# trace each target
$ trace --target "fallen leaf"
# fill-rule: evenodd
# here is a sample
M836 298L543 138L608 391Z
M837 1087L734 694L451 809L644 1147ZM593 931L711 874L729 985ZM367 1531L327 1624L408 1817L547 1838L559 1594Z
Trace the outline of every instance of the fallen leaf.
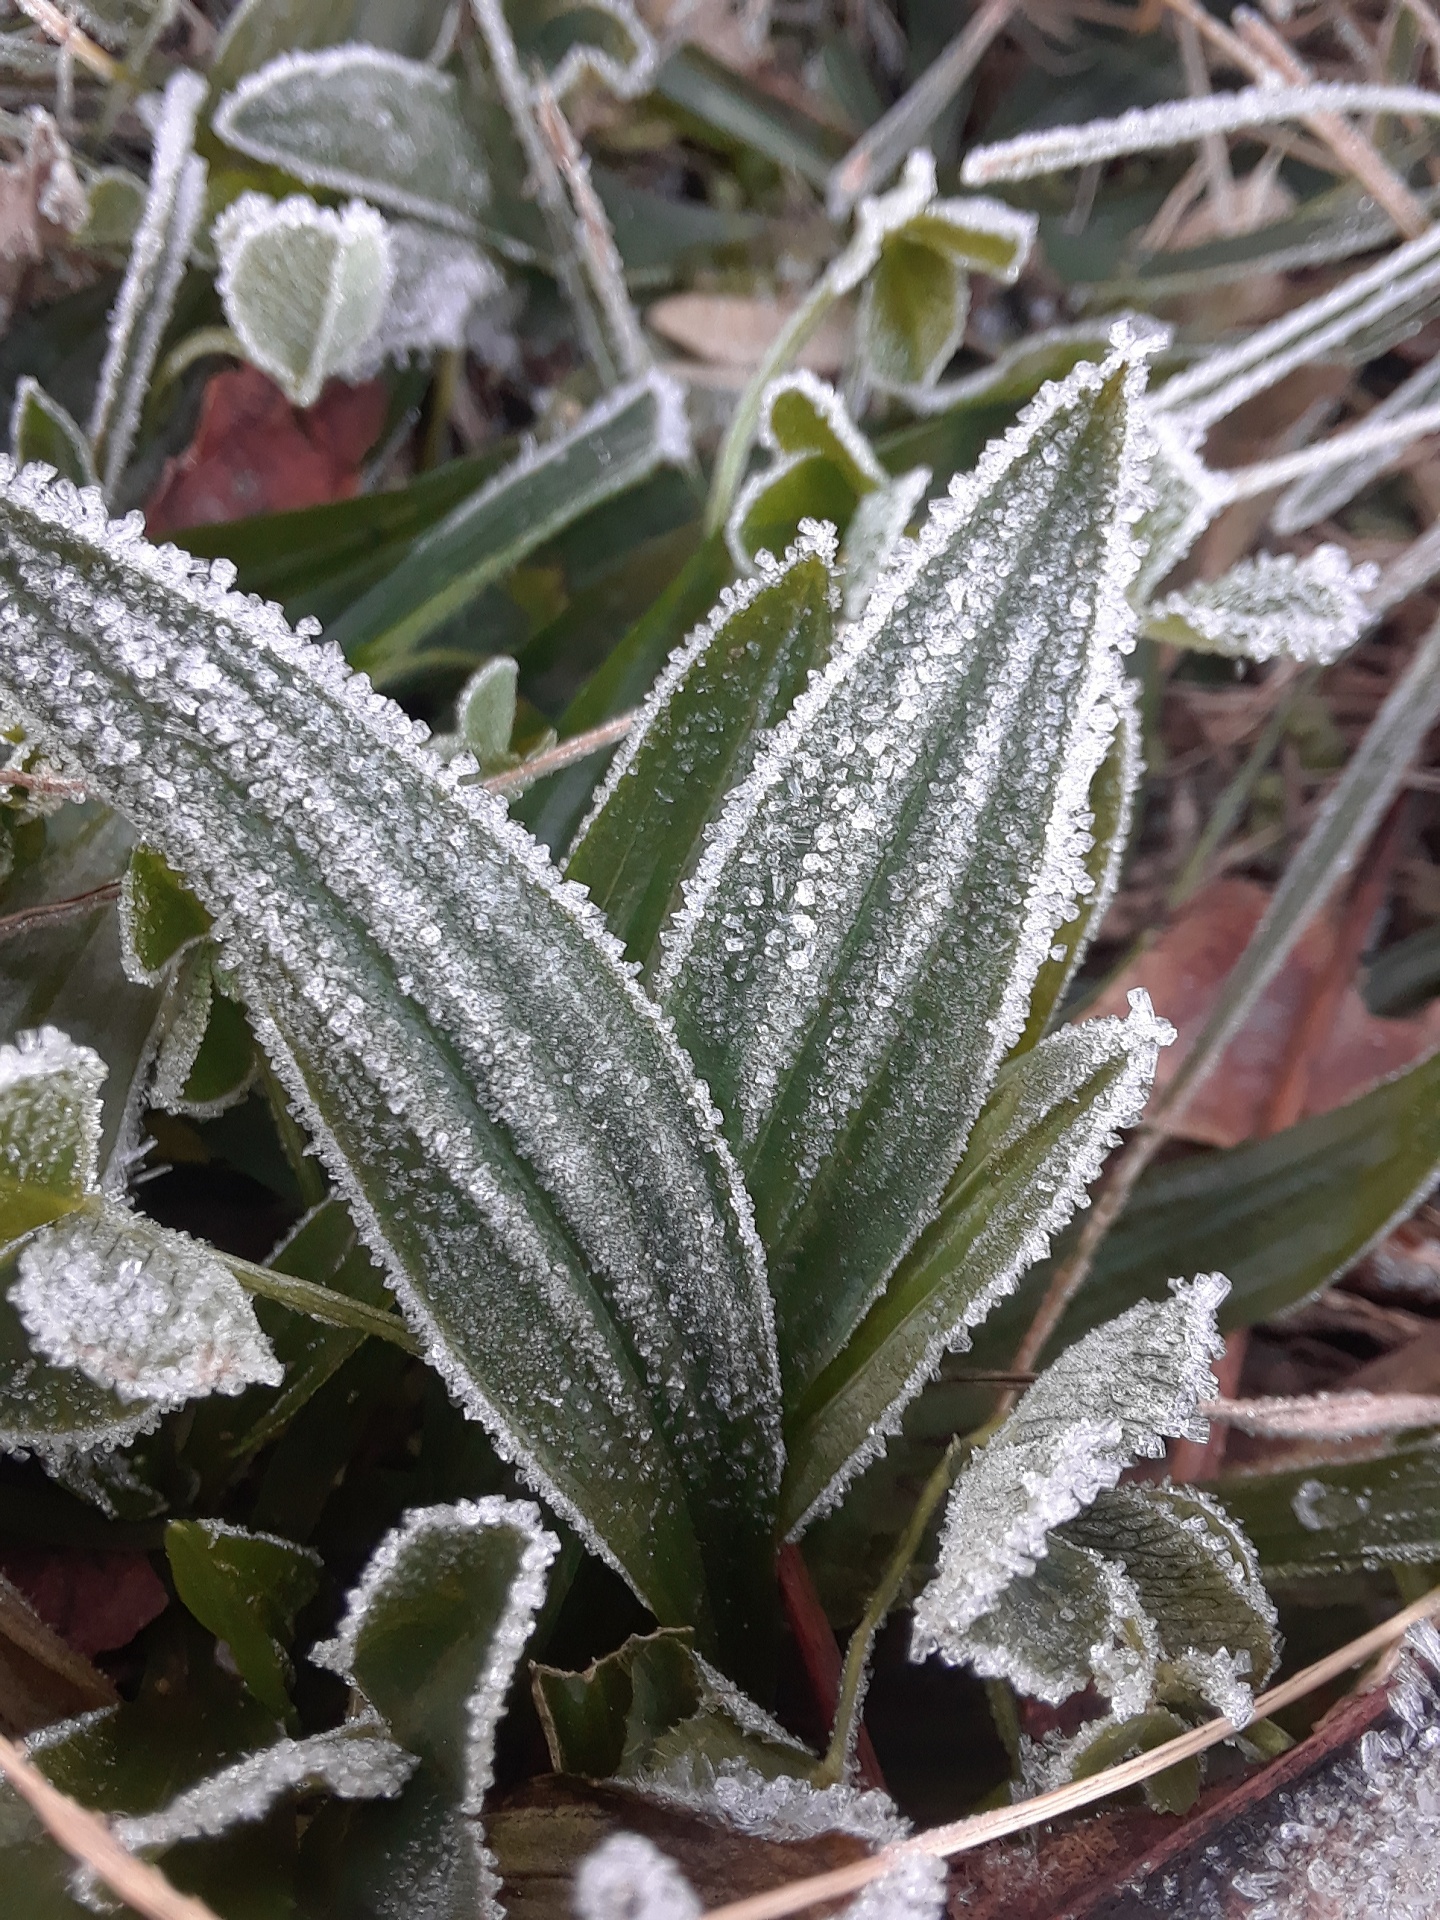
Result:
M794 311L797 302L768 300L740 295L681 293L654 302L646 311L646 324L663 338L704 363L748 371L754 369ZM851 325L848 312L836 308L825 318L797 357L797 365L831 377L840 370L848 350Z
M332 379L314 406L303 411L293 408L276 385L256 369L244 366L215 374L206 386L195 436L190 446L168 462L147 508L147 534L157 540L178 529L273 512L287 511L351 497L358 491L361 463L382 430L388 405L386 389L378 379L355 387Z
M168 1606L168 1593L145 1555L132 1551L105 1552L80 1549L7 1545L0 1553L0 1574L13 1585L48 1628L78 1653L88 1656L123 1648Z
M1254 881L1226 876L1202 890L1180 912L1143 956L1086 1009L1086 1017L1126 1013L1128 990L1139 985L1148 990L1157 1011L1177 1027L1177 1041L1159 1054L1156 1091L1169 1084L1269 904L1269 891ZM1311 925L1245 1025L1172 1128L1177 1137L1216 1147L1232 1147L1262 1132L1271 1096L1288 1057L1292 1034L1310 1001L1331 953L1331 925L1323 915ZM1440 1000L1409 1018L1390 1019L1370 1014L1353 982L1347 984L1336 1017L1309 1063L1299 1117L1329 1111L1440 1047Z
M12 1584L0 1576L0 1731L10 1737L23 1736L55 1721L116 1702L119 1698L113 1684L46 1624Z
M35 107L30 112L24 153L16 162L0 167L0 326L7 322L27 269L43 258L48 249L79 229L88 215L89 202L66 145L50 115Z

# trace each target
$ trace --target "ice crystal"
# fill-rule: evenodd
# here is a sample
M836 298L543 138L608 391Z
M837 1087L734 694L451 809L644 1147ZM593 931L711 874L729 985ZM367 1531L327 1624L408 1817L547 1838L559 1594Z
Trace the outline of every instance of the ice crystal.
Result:
M206 92L204 79L182 68L167 82L154 142L149 186L142 218L131 247L127 271L109 321L108 340L89 424L89 435L107 494L113 495L127 463L149 382L203 210L207 168L193 153L196 118Z
M99 1385L112 1388L122 1401L177 1405L190 1398L214 1392L236 1394L252 1383L278 1385L284 1374L258 1324L247 1295L214 1253L181 1233L160 1228L113 1202L103 1201L40 1232L20 1254L19 1279L9 1295L37 1351L55 1367L76 1366Z
M465 786L421 748L423 733L329 649L290 632L276 610L228 592L229 572L144 543L138 524L109 525L98 502L0 468L0 681L4 695L181 874L214 916L225 969L437 1368L465 1407L667 1619L704 1620L707 1558L734 1593L736 1566L766 1555L781 1450L769 1300L745 1191L693 1071L591 909L491 796Z
M943 1858L921 1852L910 1852L902 1855L888 1871L868 1884L844 1911L841 1920L937 1920L945 1910L947 1883L947 1866Z
M1003 1425L961 1474L950 1496L935 1576L916 1601L912 1658L938 1652L948 1659L968 1658L964 1636L991 1609L1014 1580L1031 1575L1046 1553L1050 1532L1083 1511L1136 1457L1160 1455L1167 1437L1203 1438L1207 1428L1195 1415L1196 1404L1215 1390L1210 1360L1220 1347L1214 1315L1229 1286L1219 1275L1173 1283L1168 1301L1143 1303L1077 1342L1052 1362Z
M220 264L216 285L229 323L250 361L273 378L296 407L312 406L329 377L351 371L366 353L385 313L394 275L390 238L384 219L372 208L354 199L340 210L320 207L306 195L293 195L278 204L262 193L247 192L230 204L214 223L213 237Z
M703 1910L700 1900L676 1864L643 1836L617 1832L583 1860L575 1875L574 1904L580 1920L698 1920Z
M372 1717L350 1721L334 1730L302 1739L283 1739L224 1768L181 1793L155 1813L118 1818L112 1823L117 1838L133 1852L158 1852L186 1839L217 1836L264 1818L277 1801L292 1793L322 1790L346 1800L390 1799L397 1795L419 1763L391 1740L380 1722Z
M367 353L357 356L356 372L367 372L382 359L402 359L412 353L459 349L464 343L474 308L498 295L504 285L496 269L476 248L460 238L407 221L394 221L388 225L393 274L389 298Z
M1297 481L1282 497L1271 514L1271 525L1282 535L1298 532L1323 520L1344 507L1395 461L1404 443L1392 440L1390 446L1382 446ZM1440 355L1436 355L1408 378L1366 415L1366 426L1388 423L1402 433L1406 416L1440 399Z
M847 632L720 813L666 937L657 989L719 1104L750 1183L771 1259L787 1364L806 1376L835 1350L935 1207L998 1068L1024 1024L1034 978L1088 889L1089 786L1116 729L1131 622L1124 595L1135 560L1131 528L1143 498L1133 407L1143 378L1127 339L1103 366L1085 364L1041 395L942 501L875 590L863 620ZM803 1266L826 1271L824 1290L791 1284Z
M362 198L398 213L463 233L472 233L489 189L483 154L461 111L455 76L380 48L352 42L337 47L284 54L244 77L216 108L213 123L217 136L249 157L281 169L307 185Z
M1153 637L1198 650L1264 662L1279 657L1325 666L1353 645L1371 618L1367 597L1378 575L1373 565L1353 566L1343 548L1324 544L1305 557L1259 553L1245 558L1219 579L1201 582L1169 595L1147 611L1146 630Z
M697 1748L644 1775L643 1788L649 1796L716 1820L735 1830L775 1842L799 1842L833 1832L848 1833L877 1845L903 1837L909 1828L886 1793L839 1784L820 1788L794 1773L767 1774L737 1757L714 1761Z
M1125 1022L1111 1018L1064 1027L1013 1062L977 1124L945 1203L892 1284L896 1296L919 1301L857 1377L796 1436L794 1477L788 1484L783 1520L794 1533L834 1505L851 1481L897 1431L905 1408L935 1372L945 1352L969 1345L969 1329L981 1323L1031 1266L1049 1252L1051 1237L1066 1224L1118 1138L1118 1129L1138 1122L1152 1087L1159 1048L1173 1041L1174 1029L1154 1016L1147 994L1136 989Z
M18 1035L15 1044L0 1046L0 1168L9 1181L34 1185L57 1194L78 1195L98 1186L102 1110L99 1092L108 1070L94 1050L77 1046L52 1026Z
M862 618L870 597L884 572L899 556L900 543L908 525L917 512L931 483L931 469L922 465L878 486L860 499L842 542L841 559L845 582L843 611L847 621Z

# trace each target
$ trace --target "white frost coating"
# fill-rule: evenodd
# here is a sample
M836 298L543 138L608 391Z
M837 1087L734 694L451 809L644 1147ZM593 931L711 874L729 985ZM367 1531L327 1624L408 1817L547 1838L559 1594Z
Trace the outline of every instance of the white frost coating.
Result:
M216 108L212 122L217 136L249 157L281 168L308 185L360 197L407 216L467 234L475 233L477 212L489 197L489 184L482 154L462 115L457 80L452 75L377 47L352 42L326 50L284 53L241 80Z
M826 280L836 296L850 292L873 270L886 240L923 214L927 219L952 230L943 248L949 256L1006 284L1014 283L1028 256L1038 229L1038 217L987 198L938 199L934 157L927 149L913 149L896 186L883 195L863 197L858 204L851 240L827 270ZM980 237L966 261L965 233ZM927 238L927 244L941 247L940 238Z
M1231 499L1221 477L1206 469L1197 451L1203 433L1176 417L1159 412L1153 400L1147 402L1154 447L1149 476L1154 499L1136 529L1143 557L1130 589L1132 603L1140 607L1193 547L1199 536Z
M945 1859L929 1854L913 1852L902 1856L888 1872L868 1884L844 1911L839 1920L937 1920L945 1910L948 1875Z
M133 242L124 280L109 320L108 341L88 429L106 492L112 496L128 460L151 375L202 213L207 173L205 164L192 153L197 113L207 94L204 78L182 68L166 84L153 148L150 179L142 217Z
M580 1920L699 1920L703 1905L676 1864L643 1836L618 1832L584 1859L577 1870L574 1887L574 1908Z
M694 1751L637 1780L648 1796L717 1820L739 1832L774 1841L799 1842L834 1832L848 1833L879 1846L903 1838L910 1829L886 1793L840 1785L819 1788L794 1775L766 1776L740 1759L723 1759L718 1765Z
M1368 597L1378 578L1378 569L1368 563L1357 567L1338 545L1322 545L1305 557L1259 553L1246 557L1219 579L1194 584L1157 602L1146 615L1146 631L1156 638L1198 650L1262 662L1281 657L1304 663L1329 664L1352 646L1372 619Z
M750 477L740 491L725 525L726 542L741 573L755 570L759 554L745 532L752 514L774 486L808 458L818 455L834 458L836 464L851 470L849 475L862 497L871 489L882 487L889 478L863 432L851 417L838 391L806 369L797 370L773 380L764 391L756 440L772 457L771 463ZM812 428L784 435L775 422L776 403L796 394L805 401L814 415Z
M1171 1300L1139 1305L1072 1345L1047 1368L992 1439L962 1472L950 1496L935 1575L916 1603L911 1655L918 1660L935 1651L950 1660L966 1658L962 1638L1016 1578L1030 1575L1046 1553L1049 1531L1076 1516L1137 1457L1158 1457L1166 1437L1204 1438L1206 1425L1195 1417L1196 1404L1214 1393L1210 1360L1220 1349L1214 1314L1229 1288L1223 1277L1213 1274L1173 1283Z
M103 1113L100 1091L109 1069L93 1049L77 1045L57 1029L49 1026L17 1035L15 1044L0 1046L0 1169L7 1177L72 1195L94 1190L99 1180L99 1152Z
M458 349L464 345L472 313L477 306L501 293L504 282L494 266L468 241L407 221L394 221L388 226L393 275L388 300L368 349L356 355L351 377L368 375L387 359L403 359L411 353Z
M1231 133L1325 113L1409 114L1430 119L1440 117L1440 93L1420 88L1338 83L1316 83L1302 87L1260 86L1167 102L1153 107L1132 109L1111 120L1098 119L1080 126L1062 126L971 149L960 169L963 183L978 186L1021 180L1132 154L1200 141L1211 135Z
M0 482L0 692L179 872L215 915L224 964L283 1080L451 1391L589 1541L671 1614L696 1604L699 1535L727 1567L765 1540L782 1455L770 1303L748 1201L704 1090L594 911L491 796L466 787L422 749L423 732L327 649L291 632L277 610L228 592L233 570L145 544L137 521L111 526L98 500L3 464Z
M208 951L184 956L167 989L164 1003L165 1027L156 1052L149 1093L150 1103L165 1111L176 1112L183 1101L184 1088L197 1059L208 1025L213 1003L213 977Z
M875 586L886 568L898 560L900 544L909 523L919 509L931 481L931 469L921 465L881 485L860 499L844 537L840 555L845 582L843 616L850 621L861 619Z
M1136 343L1122 332L1104 365L1085 363L1041 394L940 502L770 740L711 828L681 907L666 928L656 990L722 1110L766 1227L784 1339L786 1275L808 1233L835 1230L831 1326L806 1330L803 1374L834 1353L936 1205L994 1075L1023 1027L1036 974L1088 890L1089 787L1116 728L1133 618L1124 595L1137 560L1131 528L1145 500Z
M1365 425L1389 422L1399 430L1390 447L1380 447L1301 479L1284 494L1271 513L1271 526L1282 535L1292 534L1313 525L1343 508L1396 460L1409 438L1404 432L1404 417L1440 398L1440 354L1436 356L1410 376L1365 416Z
M538 1509L531 1503L493 1497L413 1510L380 1542L349 1598L335 1637L312 1648L311 1662L342 1677L363 1693L354 1670L369 1612L412 1587L424 1591L442 1574L445 1555L455 1544L501 1530L524 1542L504 1606L496 1620L481 1678L465 1704L468 1727L461 1812L478 1816L493 1777L494 1739L511 1679L545 1594L547 1572L560 1543L542 1526Z
M236 1394L252 1383L279 1385L284 1373L257 1321L248 1296L211 1250L176 1231L162 1228L106 1200L40 1231L20 1254L19 1278L9 1293L36 1350L55 1367L74 1366L124 1400L179 1405L191 1397L215 1392Z
M1207 355L1166 382L1150 403L1156 414L1174 415L1193 436L1257 393L1265 390L1300 365L1355 350L1357 341L1365 340L1367 353L1379 350L1368 342L1373 333L1387 342L1401 338L1433 313L1440 279L1440 226L1385 255L1373 265L1344 279L1334 288L1251 333L1235 345Z
M159 1852L185 1839L217 1836L263 1818L280 1799L293 1792L321 1790L346 1800L392 1799L399 1793L419 1762L392 1741L378 1720L371 1716L305 1739L283 1739L222 1769L183 1792L154 1814L116 1818L111 1823L119 1842L134 1853Z
M339 211L321 207L306 195L293 195L278 204L262 193L244 192L214 222L213 238L220 266L216 284L227 319L250 362L273 378L296 407L312 406L329 378L355 368L369 349L388 304L395 269L385 220L372 208L354 199Z
M846 1488L898 1432L904 1410L938 1369L944 1353L969 1346L969 1330L979 1325L1037 1261L1048 1256L1053 1236L1067 1224L1119 1139L1119 1129L1138 1123L1150 1094L1160 1047L1173 1043L1175 1029L1155 1016L1147 993L1138 988L1129 994L1131 1012L1123 1022L1112 1017L1068 1026L1043 1040L1012 1067L1013 1091L997 1127L979 1123L957 1177L957 1186L983 1169L983 1223L953 1267L964 1283L963 1293L941 1292L914 1325L902 1331L873 1386L862 1375L853 1404L839 1406L834 1429L805 1435L808 1503L791 1529L793 1537L839 1502ZM1058 1112L1070 1117L1042 1162L1021 1181L1003 1179L1003 1156Z
M571 844L571 853L578 847L626 775L656 721L724 629L750 607L760 595L808 557L819 558L827 568L834 568L836 553L834 529L829 522L802 521L796 540L778 563L768 551L755 555L752 574L724 588L709 616L670 655L620 745Z
M594 77L621 98L637 98L648 90L657 64L658 52L655 41L629 0L583 0L583 11L592 15L601 14L614 22L629 38L632 51L628 60L618 59L601 44L578 39L571 44L549 76L549 83L557 98L563 99L574 86L587 77Z

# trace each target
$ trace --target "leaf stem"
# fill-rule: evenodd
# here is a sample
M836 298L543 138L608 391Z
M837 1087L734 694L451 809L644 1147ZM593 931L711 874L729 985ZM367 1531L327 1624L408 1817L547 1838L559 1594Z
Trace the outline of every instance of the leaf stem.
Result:
M216 1254L249 1292L325 1323L387 1340L412 1354L421 1355L423 1346L398 1315L351 1298L332 1289L293 1277L216 1250Z
M880 1581L850 1639L841 1676L831 1741L814 1779L820 1787L844 1781L857 1736L869 1679L869 1670L875 1636L890 1611L934 1513L948 1491L960 1456L970 1444L959 1436L951 1441L928 1479Z

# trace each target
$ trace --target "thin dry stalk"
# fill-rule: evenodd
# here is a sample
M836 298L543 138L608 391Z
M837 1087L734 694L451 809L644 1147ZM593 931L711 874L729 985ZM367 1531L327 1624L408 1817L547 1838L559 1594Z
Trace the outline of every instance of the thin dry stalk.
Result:
M546 775L566 768L623 739L634 724L637 711L629 710L585 732L562 741L513 768L489 777L481 783L491 792L510 794L519 792Z
M22 11L60 47L107 84L114 84L123 76L120 64L49 0L16 0Z
M67 899L45 903L0 917L0 940L27 931L32 927L88 911L118 899L121 889L119 881L113 881Z
M176 1890L157 1867L134 1856L117 1840L102 1817L80 1805L52 1785L15 1744L0 1735L0 1772L31 1808L52 1838L74 1859L90 1870L109 1890L147 1920L217 1920L212 1910L200 1900Z
M914 1854L948 1858L999 1838L1027 1830L1139 1784L1183 1760L1194 1757L1241 1730L1224 1718L1208 1723L1131 1760L1024 1801L929 1830L850 1865L710 1910L705 1920L781 1920L817 1904L857 1892ZM1440 1591L1438 1587L1387 1621L1259 1696L1254 1704L1255 1718L1267 1717L1318 1690L1332 1680L1394 1646L1413 1625L1440 1612Z
M1440 1426L1440 1396L1406 1392L1378 1393L1357 1390L1301 1396L1258 1397L1253 1399L1222 1399L1202 1402L1197 1411L1207 1419L1258 1437L1333 1441Z

